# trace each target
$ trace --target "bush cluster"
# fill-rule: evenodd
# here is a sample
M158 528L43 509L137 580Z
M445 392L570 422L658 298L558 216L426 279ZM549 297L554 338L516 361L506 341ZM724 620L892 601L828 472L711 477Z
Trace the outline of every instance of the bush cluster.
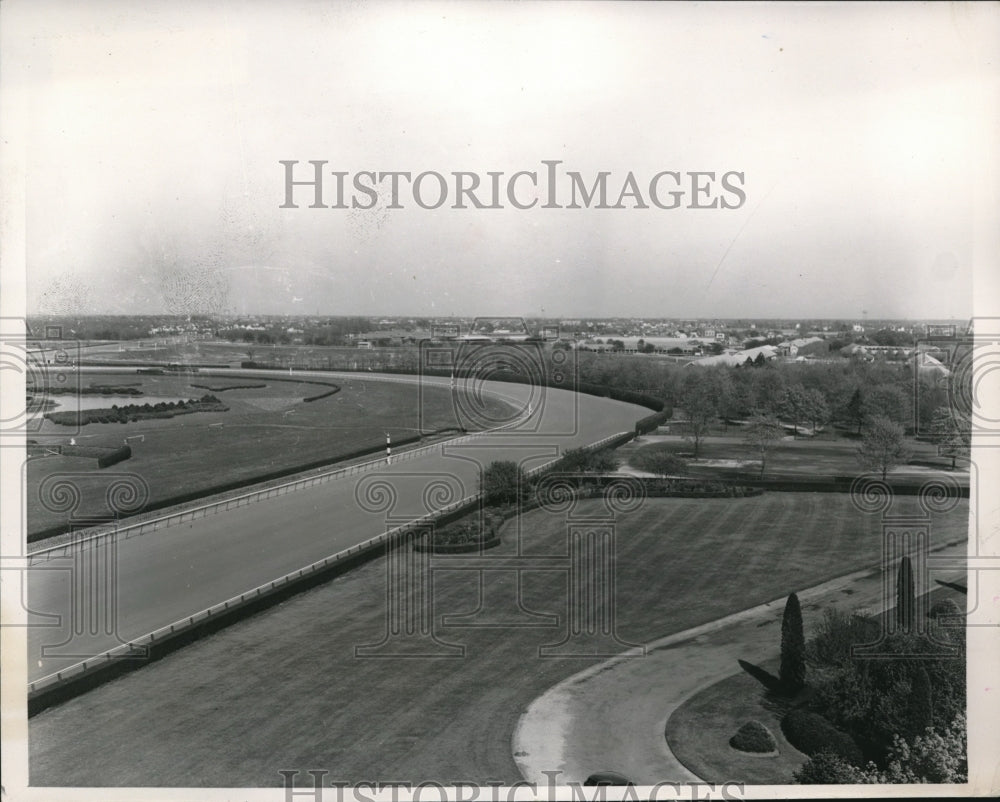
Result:
M899 654L899 658L849 659L816 684L809 706L855 736L873 758L880 760L893 743L897 735L908 741L932 725L941 730L966 710L965 649L961 631L942 628L935 634L937 638L952 638L951 645L923 635L892 634L880 641L880 648L884 654ZM925 655L917 661L907 656L914 654Z
M486 510L481 523L477 513L434 530L431 541L432 546L465 545L470 545L492 541L498 536L498 532L504 520L503 515L497 511Z
M62 425L85 425L89 423L127 423L141 420L170 418L178 415L199 412L224 412L229 410L217 397L207 394L198 399L173 402L159 402L155 404L130 404L119 407L115 405L109 408L91 409L47 413L45 417L54 423Z

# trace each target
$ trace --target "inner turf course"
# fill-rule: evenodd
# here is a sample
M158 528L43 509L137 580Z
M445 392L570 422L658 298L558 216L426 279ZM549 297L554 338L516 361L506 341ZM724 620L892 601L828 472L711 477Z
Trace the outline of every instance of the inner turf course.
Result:
M557 569L520 571L523 608L560 617L551 627L442 627L442 617L473 612L483 593L486 613L510 616L518 574L511 570L458 571L462 557L432 558L435 631L442 640L466 647L463 658L360 659L354 647L381 641L386 627L386 558L382 558L68 702L30 719L32 785L202 786L281 786L280 769L328 769L327 781L518 782L521 778L509 746L518 718L534 698L559 681L604 658L539 658L539 646L561 641L566 633L566 573ZM877 562L881 552L881 516L859 513L846 494L767 493L760 497L736 499L652 499L617 520L615 619L619 639L639 644L701 624ZM601 500L586 500L568 512L532 511L520 519L523 555L565 555L568 516L599 517L605 509ZM951 513L933 517L932 546L967 535L968 502L962 500ZM500 569L515 554L515 520L503 531L504 543L479 560ZM900 497L888 514L918 514L915 497Z

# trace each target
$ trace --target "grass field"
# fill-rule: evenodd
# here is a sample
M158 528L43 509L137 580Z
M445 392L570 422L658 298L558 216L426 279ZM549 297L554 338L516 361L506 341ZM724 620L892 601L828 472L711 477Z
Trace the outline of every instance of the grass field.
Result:
M441 616L473 612L484 593L486 613L510 623L518 574L509 567L520 525L525 556L565 555L567 515L536 510L505 524L502 545L479 558L490 570L461 570L463 556L433 557L435 631L442 640L466 647L463 659L358 659L354 646L381 641L386 625L385 562L382 558L44 713L30 720L31 782L36 785L209 786L280 786L279 769L328 769L328 780L463 781L515 783L521 779L510 750L511 737L518 718L531 701L554 684L602 658L539 658L539 647L562 640L566 631L566 563L542 565L520 573L524 608L561 617L556 627L440 627ZM759 497L735 499L653 499L617 521L615 620L620 640L642 643L701 624L877 562L881 551L881 518L856 511L846 494L767 493ZM966 534L968 506L963 500L952 513L933 519L934 542L961 538ZM601 500L585 500L572 513L585 518L597 516L605 509ZM893 514L916 513L916 499L897 498Z
M249 483L262 475L319 460L335 461L338 457L360 449L384 446L386 431L396 440L416 434L420 425L427 431L457 426L448 388L425 388L421 397L413 384L338 380L341 392L306 404L303 399L333 389L320 384L271 378L221 377L198 375L131 375L82 373L81 385L139 382L146 396L197 398L209 392L191 383L217 388L241 385L266 385L214 392L230 411L208 412L126 423L90 423L78 429L45 421L41 432L32 436L45 445L69 443L71 435L80 446L120 446L125 438L143 435L143 441L131 440L132 458L102 472L93 459L63 456L36 457L29 460L27 472L28 534L66 523L66 516L48 510L39 499L39 486L48 475L71 473L81 489L83 500L77 516L107 516L104 496L110 472L135 472L149 484L150 504L190 493L210 493L212 488L233 482ZM486 399L498 413L507 407L502 402Z

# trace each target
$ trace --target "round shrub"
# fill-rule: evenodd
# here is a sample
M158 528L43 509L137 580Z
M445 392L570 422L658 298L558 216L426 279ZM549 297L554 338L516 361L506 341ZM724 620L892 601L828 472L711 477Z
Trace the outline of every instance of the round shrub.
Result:
M852 737L833 726L828 720L818 714L802 710L793 710L784 716L781 722L782 731L790 744L803 753L810 757L822 751L827 751L843 759L852 765L859 766L863 764L863 756L860 749Z
M941 616L961 616L963 612L955 601L951 599L944 599L934 603L928 612L928 617L935 619Z
M743 725L729 740L730 746L739 751L744 752L760 754L772 753L778 751L777 743L774 737L767 727L757 720L751 720Z

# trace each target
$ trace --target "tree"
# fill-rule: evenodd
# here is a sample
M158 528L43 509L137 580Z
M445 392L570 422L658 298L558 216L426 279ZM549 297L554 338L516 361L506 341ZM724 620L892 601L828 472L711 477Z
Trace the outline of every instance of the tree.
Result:
M694 457L698 459L701 442L708 432L712 421L717 417L718 411L719 392L715 375L695 366L687 370L680 397L680 406L686 416L685 437L694 445Z
M764 478L767 454L784 437L784 431L778 421L770 417L754 416L746 427L744 435L744 442L756 451L760 458L760 477Z
M803 413L807 422L811 425L814 435L819 428L827 423L830 419L830 409L822 392L817 389L809 389L805 391L805 397Z
M883 480L887 478L887 473L898 465L908 460L910 452L905 440L902 426L883 416L874 416L867 423L863 433L862 442L857 451L858 459L866 470L880 471Z
M908 633L913 631L916 606L915 588L911 561L909 557L902 557L897 574L895 617L897 628Z
M796 693L805 686L806 671L805 662L805 638L800 604L796 594L792 593L787 599L783 615L781 633L781 647L779 677L784 688L790 693Z
M799 384L792 384L784 390L778 405L778 411L781 416L792 423L794 434L798 435L797 425L808 418L808 397L805 389Z
M881 416L901 424L905 424L911 421L910 408L911 393L905 391L896 384L877 384L864 395L863 412L865 420Z
M956 466L956 457L969 455L970 446L970 427L966 426L964 420L962 427L957 423L953 411L948 407L940 407L933 413L929 434L932 441L937 445L938 453L951 458L951 469L954 470Z
M844 413L846 419L857 426L857 433L860 434L862 426L864 422L864 400L860 388L856 388L845 408Z
M513 461L494 461L483 470L480 479L480 491L487 503L499 505L516 503L523 495L528 486L528 479L522 468Z

